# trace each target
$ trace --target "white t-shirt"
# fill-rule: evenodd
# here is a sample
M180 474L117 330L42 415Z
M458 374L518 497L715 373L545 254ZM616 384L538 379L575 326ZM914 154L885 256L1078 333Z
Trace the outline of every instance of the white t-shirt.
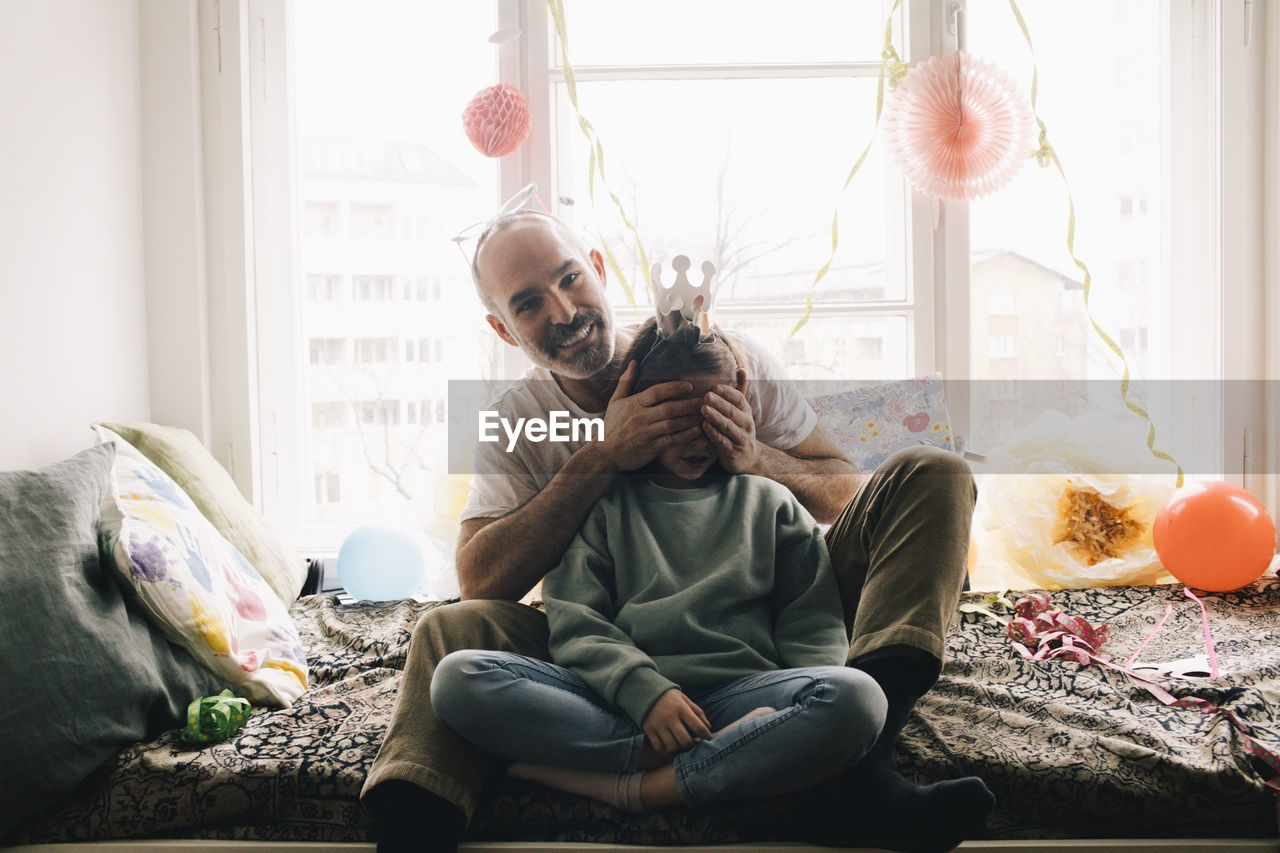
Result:
M547 485L586 440L572 442L518 441L509 453L505 441L476 443L473 474L467 503L460 515L460 521L476 518L506 516L525 504ZM747 336L731 335L746 364L757 439L779 450L788 450L809 436L817 422L817 415L802 396L778 359ZM563 391L547 369L533 366L489 407L514 424L516 418L548 418L552 411L568 411L571 418L603 417L603 412L584 412Z

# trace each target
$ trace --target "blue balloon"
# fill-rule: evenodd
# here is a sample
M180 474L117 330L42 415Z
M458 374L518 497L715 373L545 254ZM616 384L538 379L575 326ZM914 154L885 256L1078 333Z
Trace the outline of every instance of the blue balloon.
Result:
M339 579L349 594L359 600L388 601L406 598L417 592L423 580L424 564L422 551L414 536L398 528L366 525L354 529L344 541L339 551L337 569Z

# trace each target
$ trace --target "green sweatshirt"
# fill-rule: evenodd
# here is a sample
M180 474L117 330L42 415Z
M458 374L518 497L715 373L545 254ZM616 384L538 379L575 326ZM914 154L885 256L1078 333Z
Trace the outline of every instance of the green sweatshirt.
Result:
M748 475L722 476L699 490L662 489L640 475L620 476L598 502L557 567L546 576L542 589L550 626L551 659L577 672L602 696L640 724L655 701L673 686L689 693L711 690L739 677L785 668L842 664L848 649L840 601L823 536L813 519L785 487L769 479Z

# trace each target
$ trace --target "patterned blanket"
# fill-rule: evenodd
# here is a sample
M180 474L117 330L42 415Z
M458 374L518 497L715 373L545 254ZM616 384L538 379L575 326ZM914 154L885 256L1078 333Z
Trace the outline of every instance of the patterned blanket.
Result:
M1013 653L999 623L970 613L952 625L944 675L907 724L896 758L902 771L923 783L973 773L985 779L999 800L988 824L994 839L1150 836L1276 837L1275 804L1264 782L1270 772L1245 754L1240 738L1223 716L1164 706L1116 672L1070 662L1024 660ZM197 749L180 742L176 731L123 750L64 804L4 841L26 843L148 837L356 842L373 838L372 827L356 798L393 709L412 626L438 602L340 605L334 596L310 596L290 609L311 661L312 687L290 710L257 710L233 740ZM504 779L494 779L469 833L472 839L668 843L765 841L800 837L792 819L804 796L734 804L696 812L678 809L632 817L583 799ZM1216 680L1161 679L1171 693L1201 696L1233 711L1263 743L1280 748L1280 653L1280 581L1268 577L1243 592L1205 597L1223 676ZM1164 663L1204 652L1198 608L1174 586L1052 592L1054 606L1111 628L1105 651L1123 661L1173 603L1174 614L1141 659Z

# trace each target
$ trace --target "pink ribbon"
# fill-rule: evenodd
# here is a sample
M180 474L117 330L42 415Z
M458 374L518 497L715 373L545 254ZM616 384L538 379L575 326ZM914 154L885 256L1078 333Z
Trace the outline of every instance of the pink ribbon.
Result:
M1121 667L1099 649L1110 635L1106 624L1095 627L1082 617L1072 616L1054 608L1047 593L1021 597L1014 604L1015 617L1006 628L1012 647L1025 659L1041 661L1064 657L1084 665L1093 663L1122 673L1132 682L1144 688L1166 706L1197 709L1206 714L1222 714L1241 735L1247 753L1265 763L1277 774L1264 784L1280 792L1280 756L1261 744L1251 733L1250 727L1229 710L1197 697L1175 697L1159 685L1133 671L1132 666L1140 653L1158 633L1171 613L1173 605L1169 604L1159 622ZM1219 677L1219 671L1206 608L1203 602L1187 588L1183 593L1199 605L1206 648L1212 677Z

